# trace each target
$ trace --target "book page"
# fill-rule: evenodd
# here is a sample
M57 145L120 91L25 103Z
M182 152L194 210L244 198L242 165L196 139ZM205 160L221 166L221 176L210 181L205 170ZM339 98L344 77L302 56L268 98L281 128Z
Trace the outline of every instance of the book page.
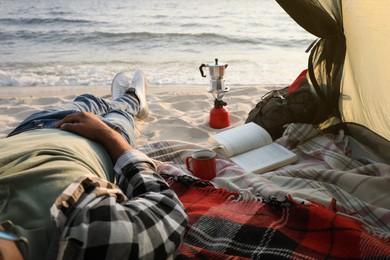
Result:
M230 159L242 168L248 172L261 173L275 169L280 167L294 162L298 159L297 155L280 145L276 143L272 143L272 144L255 149L248 152L237 155L230 158Z
M212 136L212 138L222 145L225 152L228 157L242 153L271 143L273 142L272 138L266 130L255 123L251 122L243 125L223 131Z

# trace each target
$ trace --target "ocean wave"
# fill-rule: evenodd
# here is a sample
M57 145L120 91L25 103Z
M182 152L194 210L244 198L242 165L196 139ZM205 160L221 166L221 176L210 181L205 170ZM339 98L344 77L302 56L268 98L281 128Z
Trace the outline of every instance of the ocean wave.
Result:
M100 39L120 39L120 41L128 42L129 41L138 41L143 42L146 40L173 41L177 40L181 42L204 42L213 43L211 42L220 43L232 43L253 44L257 44L263 41L265 39L257 39L248 37L242 38L221 34L213 33L163 33L141 32L118 33L104 32L92 32L84 38L92 41Z
M9 25L26 25L33 26L31 25L54 24L59 24L57 25L66 24L86 24L91 23L91 21L82 19L76 19L56 18L0 18L0 24Z
M114 45L116 44L154 42L167 43L177 42L186 45L195 43L204 45L211 44L229 44L252 45L266 45L286 47L293 46L300 46L303 44L307 44L307 39L291 39L287 41L285 38L269 37L255 38L257 37L241 37L224 34L210 33L164 33L142 32L123 32L119 33L109 32L101 32L97 31L91 32L60 30L41 31L20 30L16 31L0 32L1 42L24 39L22 40L30 40L34 42L42 42L46 44L50 42L55 43L73 43L104 44Z
M136 61L108 60L104 62L49 62L45 63L39 62L29 62L17 63L13 62L0 64L0 87L37 86L110 86L113 77L119 72L125 73L130 79L136 69L142 69L146 74L151 85L163 86L168 85L198 85L206 88L209 84L209 80L201 77L198 68L202 62L207 62L207 60L198 61L191 60L180 60L180 70L177 69L178 61L174 60L166 62L161 61L153 63L146 61ZM262 60L258 62L233 57L229 60L227 56L223 61L230 65L225 78L228 85L280 84L292 81L296 76L298 72L296 66L285 66L280 64L277 59ZM284 61L285 65L292 63L293 59L286 56ZM212 62L212 58L208 61Z

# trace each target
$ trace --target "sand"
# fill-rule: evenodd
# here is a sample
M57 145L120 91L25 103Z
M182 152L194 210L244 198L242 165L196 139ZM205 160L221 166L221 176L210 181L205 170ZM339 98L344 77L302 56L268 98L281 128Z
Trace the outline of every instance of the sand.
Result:
M141 145L160 140L177 140L201 144L209 141L209 137L224 129L214 129L209 126L209 114L213 106L213 96L206 91L208 86L187 86L183 87L173 86L149 86L147 97L150 111L148 117L141 121L136 121L136 129L138 134L137 145ZM1 87L0 110L0 138L4 137L24 119L30 114L47 108L58 107L73 100L76 96L85 93L90 93L101 97L110 98L110 86L104 86L73 86L71 87ZM227 104L226 108L230 117L230 128L244 123L249 112L268 90L282 86L262 85L264 86L230 86L230 91L225 95L224 100Z

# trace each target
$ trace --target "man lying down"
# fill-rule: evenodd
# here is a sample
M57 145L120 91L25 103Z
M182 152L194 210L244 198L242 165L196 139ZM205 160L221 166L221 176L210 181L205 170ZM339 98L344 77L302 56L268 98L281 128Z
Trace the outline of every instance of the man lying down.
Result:
M130 86L124 74L119 74L114 78L112 86L112 100L104 99L89 95L79 96L71 103L62 108L46 110L32 115L0 142L0 259L165 259L174 257L175 253L181 242L188 219L182 204L168 185L156 172L156 167L151 159L141 152L135 149L134 116L140 119L147 117L148 109L145 97L146 80L142 72L137 71Z

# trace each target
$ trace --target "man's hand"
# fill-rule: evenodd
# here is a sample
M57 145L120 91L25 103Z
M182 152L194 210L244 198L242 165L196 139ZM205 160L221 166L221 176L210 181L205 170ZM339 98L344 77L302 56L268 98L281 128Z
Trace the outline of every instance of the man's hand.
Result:
M57 123L56 127L66 131L72 132L92 140L99 142L107 151L110 154L114 164L118 158L126 151L132 149L131 145L116 131L111 128L107 125L99 118L95 115L91 113L87 112L79 112L67 116L61 120Z
M78 112L80 113L75 113L67 116L58 122L56 126L57 128L61 128L63 130L69 131L85 137L92 140L100 142L101 138L108 133L110 133L112 129L96 116L94 114L86 112Z

